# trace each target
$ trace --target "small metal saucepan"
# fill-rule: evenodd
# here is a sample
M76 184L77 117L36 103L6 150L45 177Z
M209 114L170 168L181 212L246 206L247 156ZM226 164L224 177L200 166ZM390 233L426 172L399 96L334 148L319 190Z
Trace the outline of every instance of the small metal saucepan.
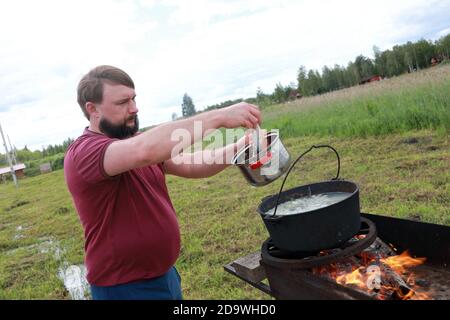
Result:
M252 186L263 186L272 182L284 174L289 169L290 161L290 155L289 153L281 141L277 130L273 130L266 133L264 137L267 141L266 148L261 149L253 143L242 147L234 156L231 163L239 168L246 179ZM258 149L258 153L254 151Z

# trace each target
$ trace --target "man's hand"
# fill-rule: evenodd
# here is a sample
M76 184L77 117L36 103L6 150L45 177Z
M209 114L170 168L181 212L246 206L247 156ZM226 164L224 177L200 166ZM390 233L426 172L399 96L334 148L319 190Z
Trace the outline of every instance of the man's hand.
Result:
M261 124L261 112L258 106L244 102L242 102L228 107L217 110L219 116L219 120L222 126L226 128L234 128L239 127L256 128L257 124Z

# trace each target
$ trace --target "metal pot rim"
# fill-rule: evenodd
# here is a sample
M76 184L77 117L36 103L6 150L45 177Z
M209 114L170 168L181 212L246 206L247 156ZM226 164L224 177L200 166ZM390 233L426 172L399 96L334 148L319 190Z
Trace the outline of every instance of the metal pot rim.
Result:
M247 150L251 147L251 144L249 144L244 146L239 150L236 153L233 157L231 161L231 164L236 165L244 165L249 164L255 162L254 160L256 159L256 155L248 159L248 164L247 162L241 163L237 163L237 159ZM271 149L274 144L279 140L279 133L275 131L269 131L266 135L266 139L270 136L274 136L274 138L265 150L261 150L259 154Z
M277 215L274 217L270 217L272 216L266 214L267 211L263 212L261 207L271 198L276 196L276 194L268 196L262 199L260 203L257 208L257 212L265 219L281 219L287 217L293 217L301 215L303 216L319 214L326 214L328 209L333 206L337 205L355 196L355 194L359 194L359 186L355 182L348 180L324 180L326 181L321 181L304 185L297 186L282 192L282 195L285 195L290 192L294 190L314 185L334 183L338 183L340 182L352 184L356 188L351 192L347 192L350 194L345 198L328 206L298 213L286 215ZM281 205L284 202L280 202Z

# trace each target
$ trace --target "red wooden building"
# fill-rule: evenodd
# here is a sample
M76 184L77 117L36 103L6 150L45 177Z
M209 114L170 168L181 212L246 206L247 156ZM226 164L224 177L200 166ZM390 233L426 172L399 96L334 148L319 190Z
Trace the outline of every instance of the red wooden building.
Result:
M17 178L21 178L25 176L24 171L25 167L26 168L25 164L21 163L13 166L14 172L15 170L16 176ZM11 173L11 169L9 166L7 167L0 168L0 177L2 177L5 175L10 175Z

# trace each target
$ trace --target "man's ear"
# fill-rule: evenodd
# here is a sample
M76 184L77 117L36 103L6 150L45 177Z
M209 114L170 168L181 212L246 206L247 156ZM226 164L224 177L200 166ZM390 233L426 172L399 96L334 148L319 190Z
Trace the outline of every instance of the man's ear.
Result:
M86 110L90 117L90 118L94 117L95 118L99 116L97 108L95 104L91 102L86 102L85 106Z

